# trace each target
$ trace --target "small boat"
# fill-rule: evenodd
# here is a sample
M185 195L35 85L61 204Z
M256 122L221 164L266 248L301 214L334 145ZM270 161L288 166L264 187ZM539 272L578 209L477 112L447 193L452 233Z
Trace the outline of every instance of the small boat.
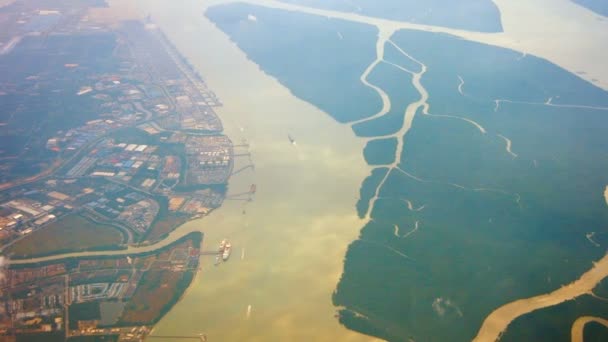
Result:
M288 138L291 144L294 145L296 144L296 140L293 138L291 134L288 134Z

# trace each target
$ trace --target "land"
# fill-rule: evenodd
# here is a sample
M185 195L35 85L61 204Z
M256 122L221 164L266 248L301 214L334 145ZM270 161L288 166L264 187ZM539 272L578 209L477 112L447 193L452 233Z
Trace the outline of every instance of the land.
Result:
M18 258L28 256L35 256L46 255L63 251L71 251L77 248L84 250L104 248L109 248L122 245L125 241L124 237L120 230L113 226L97 223L79 215L70 215L49 225L35 234L31 234L7 248L6 253Z
M360 16L287 5L273 1L249 1L265 5L229 4L209 8L206 15L265 72L279 81L295 95L314 104L339 121L354 124L382 120L399 100L387 91L398 85L408 84L400 98L414 98L402 111L396 128L385 123L365 132L366 141L389 134L398 139L398 145L377 146L376 157L383 157L363 185L357 209L366 221L358 239L349 246L341 279L332 297L341 323L358 332L388 340L472 340L483 322L495 309L526 297L556 304L582 296L606 275L591 266L605 256L607 210L601 195L606 185L603 131L593 127L604 127L608 100L607 92L551 63L530 55L434 33L436 27L425 29ZM574 314L602 317L602 302L594 297L589 313L574 305ZM399 67L382 69L395 77L382 77L380 82L370 82L376 68L391 62ZM354 22L373 24L379 31L367 32L368 26L360 24L356 40L350 40ZM518 304L514 319L540 306ZM582 286L575 281L588 271L595 275ZM390 48L402 58L386 60L384 54ZM337 98L358 99L348 103L328 102ZM300 68L282 67L278 61L289 61ZM563 326L572 324L565 315L558 316ZM265 41L273 41L272 49L260 48ZM333 90L326 93L317 90L330 84ZM313 56L332 56L330 63ZM289 44L297 39L300 50ZM570 283L575 289L559 290ZM452 31L462 37L474 36ZM439 46L446 54L436 54Z
M89 21L87 14L91 6L103 5L101 1L79 2L77 6L67 0L57 0L47 4L47 11L37 2L18 1L0 10L0 49L0 69L6 71L0 78L0 141L4 141L0 156L0 248L6 254L21 257L86 249L119 248L129 244L155 242L186 221L206 215L223 203L228 178L233 171L234 151L232 141L222 133L223 127L214 109L222 104L190 65L175 49L158 28L149 21L129 21L110 26ZM123 236L122 240L112 231L104 228L107 237L92 243L94 225L116 227ZM78 232L83 244L72 244L73 239L60 239L75 232L75 217L87 217L76 225L91 226ZM51 232L35 236L50 226L56 239L48 239L42 249L34 245Z
M576 3L591 10L600 15L607 16L608 16L608 5L606 5L606 3L599 0L572 0Z
M581 342L585 341L584 334L585 327L591 323L596 323L599 325L601 325L600 328L608 328L608 320L598 317L584 316L577 319L572 326L571 331L571 337L573 342Z
M150 19L106 23L97 19L105 1L43 0L26 1L18 0L0 8L0 259L23 259L74 252L119 250L157 243L183 223L209 214L225 201L228 178L232 174L235 156L233 143L223 132L223 126L215 111L222 104L187 60L183 58ZM62 259L50 263L9 266L0 278L0 340L93 340L139 341L146 337L154 325L182 296L197 272L202 238L201 233L192 233L167 246L146 254Z
M343 1L339 0L279 0L285 3L330 10L338 12L354 13L366 16L382 18L400 21L465 29L484 32L502 32L499 8L489 0L465 1L454 2L449 4L433 1L423 3L415 0L386 0L380 5L376 4L372 5L364 0ZM473 22L468 19L473 17L478 19Z
M4 304L0 308L0 332L4 338L26 338L33 336L47 337L57 335L62 340L76 341L85 337L114 337L119 341L140 341L147 336L155 323L179 300L197 272L202 238L202 233L192 233L167 246L151 253L113 257L65 259L43 264L28 264L11 267L5 271L5 276L0 283L0 298Z
M576 298L586 294L591 294L594 288L604 279L608 276L608 255L597 262L592 269L582 275L579 279L556 290L550 293L511 302L500 307L492 312L484 321L477 335L473 341L485 341L498 340L501 335L506 331L508 325L517 318L534 311L547 307L553 306Z

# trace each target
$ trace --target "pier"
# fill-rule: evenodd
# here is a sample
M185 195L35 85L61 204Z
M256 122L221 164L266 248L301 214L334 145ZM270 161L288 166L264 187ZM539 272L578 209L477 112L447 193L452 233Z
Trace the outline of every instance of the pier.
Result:
M246 170L246 169L250 168L254 171L255 171L255 167L254 164L249 164L245 166L238 169L231 174L231 175L235 175L241 172Z
M218 255L219 253L219 251L201 251L199 255L204 256L209 256Z
M250 189L246 191L239 193L227 195L225 198L227 200L235 200L252 201L253 199L253 195L255 195L257 188L256 184L251 184ZM242 198L242 196L247 196L247 198Z
M206 335L202 334L199 335L190 336L184 335L165 335L149 336L145 339L171 339L190 340L196 340L204 342L208 341Z

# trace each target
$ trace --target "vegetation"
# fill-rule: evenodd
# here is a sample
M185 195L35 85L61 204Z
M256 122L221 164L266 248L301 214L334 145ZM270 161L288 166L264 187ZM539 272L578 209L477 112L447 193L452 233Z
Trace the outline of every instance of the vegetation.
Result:
M71 329L78 329L78 321L83 321L98 320L101 318L100 307L100 303L97 301L91 301L93 302L78 303L70 305L69 310L69 314L70 320L69 324Z
M8 267L11 269L20 269L34 267L40 267L63 262L68 270L72 270L78 266L79 261L86 260L112 260L127 257L142 257L162 253L174 247L191 239L192 245L196 247L200 246L204 235L199 232L192 232L183 236L172 243L156 250L138 253L135 253L124 255L88 256L84 257L71 257L58 260L52 260L41 262L22 264L13 264Z
M369 210L370 200L374 197L376 189L388 171L387 167L373 169L371 174L365 179L362 186L360 190L360 198L356 205L358 216L363 219Z
M172 231L177 227L183 224L188 221L188 215L167 213L166 215L161 215L159 214L153 223L152 226L142 240L153 242L158 241L165 237Z
M68 341L71 342L111 342L118 341L119 337L119 335L105 335L103 336L78 336L69 338Z
M11 254L13 258L31 257L73 251L96 249L114 249L123 242L123 235L118 229L110 225L96 223L80 215L71 215L57 221L42 229L31 234L7 248L6 253Z
M543 60L517 52L427 32L403 30L393 34L390 40L427 67L420 81L424 90L412 100L420 112L424 107L430 115L415 115L400 155L398 168L384 180L370 217L358 240L349 246L343 273L332 301L343 310L340 321L349 328L389 340L471 340L488 312L507 302L549 292L576 279L606 252L585 238L586 234L606 227L608 215L602 193L608 183L605 133L606 113L588 108L572 108L567 104L604 107L608 104L607 92ZM296 96L320 108L340 122L358 120L379 112L379 105L358 78L373 60L375 33L336 21L289 13L247 5L232 4L210 8L205 14L247 54L263 71L277 79ZM383 89L390 96L392 112L354 128L357 135L382 138L403 128L404 103L395 103L411 95L412 74L380 64L369 75L368 82ZM561 327L570 327L574 318L583 315L605 316L597 303L589 310L571 300L568 313L554 311ZM369 199L377 190L381 168L368 178L361 189L360 215L367 211ZM369 146L367 157L394 158L394 146ZM565 328L561 336L542 335L546 340L567 340L569 336ZM254 16L266 25L243 24L248 15ZM522 332L537 330L543 319L528 324ZM406 87L405 96L392 90ZM539 340L518 336L510 340ZM330 63L318 55L332 56ZM438 45L446 54L437 53ZM292 61L287 66L279 60ZM373 80L380 73L380 83Z
M190 271L182 272L175 272L168 270L152 270L145 273L140 282L140 284L132 298L126 306L123 315L119 321L119 325L129 325L152 324L156 323L179 299L190 284L193 278L194 272Z
M61 342L65 341L65 336L63 332L55 332L51 333L43 333L29 334L17 335L16 342L38 342L42 341L47 342ZM2 341L11 341L10 337L2 336L6 339Z
M394 162L394 157L397 146L397 138L393 138L381 139L370 140L367 144L364 149L364 157L367 163L371 165L385 165Z
M0 182L36 175L52 167L58 155L45 148L46 141L59 131L77 127L97 117L100 111L102 102L90 96L77 96L81 81L86 79L93 73L117 70L118 65L112 53L116 45L115 34L103 34L66 36L56 35L41 37L30 36L23 39L19 46L0 60L0 67L3 71L0 77L0 83L7 84L17 80L25 80L19 84L20 91L0 97L0 121L11 123L3 128L12 133L0 139L0 143L7 156L19 156L19 158L7 159L0 178ZM70 55L70 61L82 67L66 73L65 62L66 55ZM31 75L44 75L39 79L26 80ZM39 44L44 44L45 48L41 49Z

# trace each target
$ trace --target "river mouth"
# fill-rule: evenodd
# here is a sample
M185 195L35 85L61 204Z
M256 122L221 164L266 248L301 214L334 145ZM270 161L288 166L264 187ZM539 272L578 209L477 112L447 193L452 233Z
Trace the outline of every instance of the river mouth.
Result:
M172 237L191 230L202 230L205 234L203 249L215 249L223 237L232 241L233 251L230 261L214 267L212 258L204 257L201 261L202 269L181 302L157 325L153 335L194 335L205 333L210 339L259 341L278 340L356 340L369 338L343 328L334 316L337 309L332 305L331 297L342 272L343 260L348 244L354 240L364 222L357 217L355 206L361 181L371 172L361 155L365 141L355 137L349 126L340 124L313 106L296 98L275 80L266 75L253 63L221 32L203 16L204 7L196 1L186 1L177 8L161 1L143 1L138 4L142 10L148 12L186 58L190 60L225 105L217 111L225 127L225 132L236 144L245 141L249 144L255 170L247 169L230 178L228 195L248 191L252 183L257 185L257 191L252 202L230 199L208 217L181 226ZM235 171L251 162L246 156L236 159ZM291 144L289 135L296 141Z

